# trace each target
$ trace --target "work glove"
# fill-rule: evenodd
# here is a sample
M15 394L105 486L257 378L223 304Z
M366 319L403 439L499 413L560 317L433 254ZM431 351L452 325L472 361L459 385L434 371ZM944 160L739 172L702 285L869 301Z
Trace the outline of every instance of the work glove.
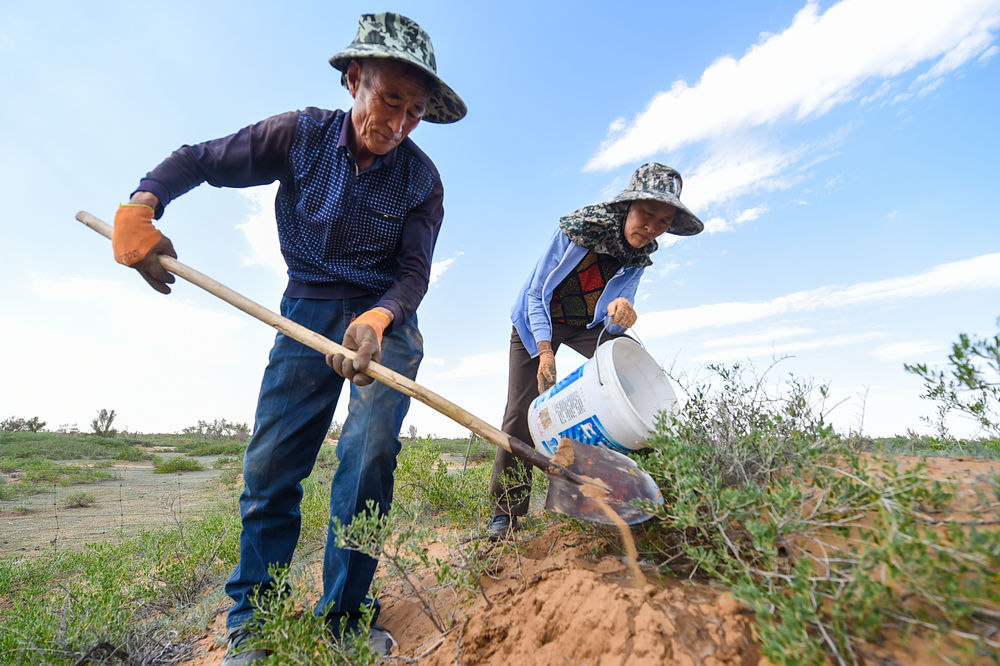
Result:
M631 303L625 297L617 297L608 305L608 315L611 322L627 329L632 327L637 320L637 315Z
M557 376L554 352L549 341L541 341L538 343L539 351L539 365L537 375L538 390L540 394L555 384Z
M371 309L355 318L347 328L342 345L355 352L353 360L341 353L328 354L325 361L337 373L358 386L365 386L372 383L375 379L363 373L371 361L378 362L381 357L381 343L384 331L392 321L391 316L379 309Z
M117 210L112 235L112 245L115 259L118 263L135 268L151 287L161 293L168 294L172 290L167 285L175 282L175 276L166 270L159 261L159 255L164 254L176 258L177 256L171 241L152 225L154 211L150 206L139 204L121 204Z

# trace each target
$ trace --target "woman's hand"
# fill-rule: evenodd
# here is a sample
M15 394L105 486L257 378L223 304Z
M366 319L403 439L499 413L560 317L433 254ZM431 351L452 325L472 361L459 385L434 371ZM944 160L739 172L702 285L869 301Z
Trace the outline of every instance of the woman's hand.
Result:
M555 384L557 376L554 352L549 341L539 341L538 345L539 351L539 365L537 375L538 389L539 395Z
M608 315L611 322L627 329L632 327L637 320L637 315L631 303L625 297L618 297L611 302L608 307Z

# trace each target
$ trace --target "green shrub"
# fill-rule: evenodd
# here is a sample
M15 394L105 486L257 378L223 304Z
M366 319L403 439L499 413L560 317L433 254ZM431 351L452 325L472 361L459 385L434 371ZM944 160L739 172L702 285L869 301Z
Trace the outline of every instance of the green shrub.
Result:
M206 469L204 465L199 461L193 458L187 457L176 457L168 459L163 459L154 455L154 473L167 473L191 471L198 471Z
M465 526L482 524L491 510L491 502L488 495L490 467L485 465L474 466L462 471L449 472L446 463L440 459L441 451L437 442L427 439L405 444L398 458L394 495L394 508L411 517L431 518L443 515L451 524Z
M855 663L862 659L862 644L878 640L885 628L930 630L944 640L964 639L971 651L998 648L989 635L990 623L1000 612L1000 587L995 585L995 572L1000 569L1000 533L952 524L940 528L929 516L947 506L953 497L949 489L929 479L924 465L903 468L890 459L876 468L844 445L825 421L822 410L826 389L790 380L779 395L771 395L762 381L734 367L714 367L718 383L694 388L684 409L661 419L642 465L657 480L666 502L650 509L656 519L643 526L641 544L645 553L688 575L699 572L717 579L757 613L762 653L775 663L796 664Z
M89 493L82 491L78 491L69 494L63 498L62 504L64 508L83 508L93 506L97 501L95 496Z
M924 383L924 393L921 397L938 402L938 417L936 424L941 437L948 435L944 420L949 413L955 412L971 418L985 432L995 437L1000 437L1000 332L991 338L974 339L963 332L952 346L952 352L948 357L948 370L932 370L925 364L904 364L905 370L920 377Z
M237 442L227 441L196 441L198 442L181 443L174 446L175 450L190 456L210 456L214 455L237 456L242 454L246 450L246 445Z

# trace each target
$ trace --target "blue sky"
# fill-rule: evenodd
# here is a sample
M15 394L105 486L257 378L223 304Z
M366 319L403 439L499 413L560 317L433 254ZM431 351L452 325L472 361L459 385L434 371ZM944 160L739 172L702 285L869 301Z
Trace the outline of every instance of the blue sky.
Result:
M706 363L739 361L764 370L775 355L788 357L769 376L794 375L830 384L836 427L878 435L929 430L919 419L933 412L903 362L943 363L957 333L992 334L1000 311L1000 129L1000 1L668 2L399 2L391 6L352 2L129 2L6 2L0 5L0 203L0 288L5 306L0 313L0 417L38 415L53 427L75 423L84 430L100 408L116 409L121 427L148 432L178 430L203 418L249 422L274 331L188 284L164 298L111 258L109 243L73 220L81 208L109 221L143 174L179 145L221 136L269 115L307 106L347 109L351 101L326 59L352 40L360 12L394 10L420 21L434 40L440 74L470 106L467 118L454 125L421 124L411 136L435 160L445 182L445 220L436 250L434 281L418 313L427 355L417 381L497 425L505 400L509 307L562 213L617 195L636 166L652 159L677 167L686 179L682 200L706 222L706 234L662 244L639 289L637 333L655 359L692 378L706 377ZM184 262L275 310L285 284L273 226L273 187L224 191L205 185L170 204L160 225ZM466 430L416 403L407 419L421 434L464 435ZM563 375L584 360L567 349L556 359Z

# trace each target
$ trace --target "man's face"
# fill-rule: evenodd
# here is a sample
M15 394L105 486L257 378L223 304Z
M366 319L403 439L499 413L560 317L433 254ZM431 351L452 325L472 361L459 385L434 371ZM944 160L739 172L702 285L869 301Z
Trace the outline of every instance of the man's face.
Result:
M352 119L358 145L354 147L359 152L366 151L374 155L384 155L400 144L419 123L426 108L429 96L422 77L417 71L402 63L389 60L350 63L348 71L348 85L354 100Z
M647 245L668 230L675 217L676 210L673 206L656 201L648 200L636 200L631 203L627 215L624 227L625 240L634 248L641 248Z

